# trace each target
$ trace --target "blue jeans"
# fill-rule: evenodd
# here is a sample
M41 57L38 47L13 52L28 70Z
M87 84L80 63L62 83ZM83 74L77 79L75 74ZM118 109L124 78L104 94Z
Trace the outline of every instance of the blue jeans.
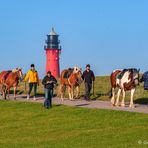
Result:
M45 93L45 97L44 106L46 108L51 108L52 106L52 100L53 94L53 90L51 89L44 88Z
M36 97L37 87L37 83L29 83L29 90L28 95L30 96L33 86L34 88L34 97Z

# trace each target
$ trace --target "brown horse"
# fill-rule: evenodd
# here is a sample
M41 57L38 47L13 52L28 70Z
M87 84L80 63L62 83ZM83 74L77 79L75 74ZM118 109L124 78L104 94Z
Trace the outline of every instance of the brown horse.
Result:
M130 103L129 107L134 108L133 98L136 87L139 83L139 70L138 70L134 68L131 69L117 70L115 70L113 71L110 77L111 81L111 88L112 86L111 93L111 98L112 96L111 101L112 105L119 106L119 99L121 92L123 96L122 100L121 105L123 108L125 105L125 100L124 102L125 96L125 92L127 91L131 91L131 96ZM115 90L116 86L118 89L117 98L115 102Z
M19 68L17 68L11 71L2 71L0 74L0 85L1 91L3 95L4 99L6 99L6 95L8 91L8 99L9 97L10 88L14 87L13 88L14 92L14 99L16 99L16 92L20 77L21 79L23 75L22 72L23 71Z
M74 99L74 90L75 88L77 92L76 94L76 98L78 98L80 91L80 85L82 81L82 77L80 76L82 76L81 69L76 67L72 68L74 69L67 69L62 71L60 78L60 95L63 102L63 99L66 86L68 87L69 99L72 100ZM64 76L67 75L69 76Z

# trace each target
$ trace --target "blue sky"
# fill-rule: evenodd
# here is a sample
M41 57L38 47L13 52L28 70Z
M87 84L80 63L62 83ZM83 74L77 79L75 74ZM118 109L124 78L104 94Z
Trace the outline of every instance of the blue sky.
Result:
M50 31L52 27L55 27L56 32L58 33L62 48L62 52L60 58L60 65L61 69L72 67L76 65L84 69L87 63L91 64L92 68L96 75L109 75L113 69L131 67L140 68L142 72L148 70L148 8L147 10L148 0L73 0L0 0L0 71L10 69L17 67L23 67L23 72L27 72L31 63L34 63L41 77L43 77L45 70L45 53L44 48L46 36Z

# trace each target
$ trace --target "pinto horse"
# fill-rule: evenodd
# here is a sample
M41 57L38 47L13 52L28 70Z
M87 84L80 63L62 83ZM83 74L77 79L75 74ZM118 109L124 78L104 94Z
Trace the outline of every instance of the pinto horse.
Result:
M125 100L124 102L125 96L125 92L127 91L131 91L131 94L130 103L129 107L134 108L133 98L136 86L139 85L139 71L141 71L134 68L131 69L117 70L115 70L113 71L110 77L111 83L111 101L112 105L119 106L119 98L122 91L123 98L122 96L122 100L121 105L123 108L125 105ZM115 90L116 86L118 89L116 103L115 100Z
M8 99L9 97L10 88L13 87L14 93L14 99L16 99L16 92L20 77L21 79L23 75L22 72L23 71L19 68L15 68L17 69L13 69L12 71L2 71L0 74L0 85L1 91L3 95L4 99L6 99L6 95L8 91Z
M78 98L80 91L80 87L82 80L82 76L81 69L77 67L72 68L74 69L66 69L62 71L60 78L60 96L63 102L63 99L66 86L68 87L68 91L69 97L70 100L74 100L74 89L76 89L76 98ZM65 75L69 75L67 76L65 78Z

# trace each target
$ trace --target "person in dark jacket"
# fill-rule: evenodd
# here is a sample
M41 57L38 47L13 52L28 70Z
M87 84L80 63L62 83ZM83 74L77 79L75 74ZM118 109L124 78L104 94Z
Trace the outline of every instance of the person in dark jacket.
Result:
M42 83L44 86L45 96L44 107L47 108L47 109L52 107L52 102L53 92L54 86L57 82L57 81L54 76L53 77L50 71L48 71L46 76L43 78Z
M92 88L92 84L95 80L95 78L94 74L92 70L90 70L90 66L88 63L86 66L86 70L84 71L82 75L82 79L84 80L85 86L85 92L84 99L86 100L90 100L90 93Z
M148 90L148 71L147 71L142 75L142 79L141 77L140 82L143 82L144 80L144 90Z

